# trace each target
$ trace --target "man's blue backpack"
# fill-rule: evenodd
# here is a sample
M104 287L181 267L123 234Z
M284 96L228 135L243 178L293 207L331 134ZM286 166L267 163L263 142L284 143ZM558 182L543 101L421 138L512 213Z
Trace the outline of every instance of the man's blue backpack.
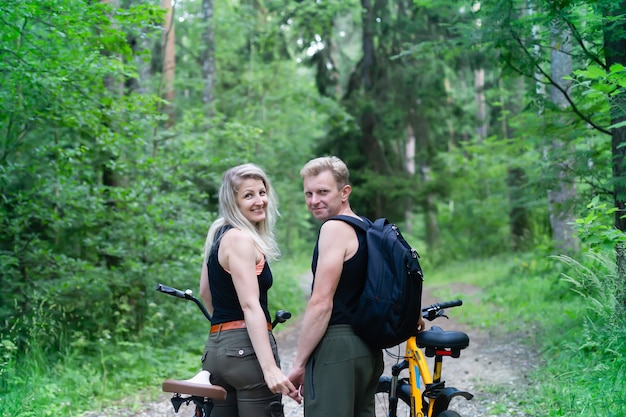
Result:
M366 232L368 258L366 281L356 309L351 315L351 324L356 334L371 346L378 348L387 348L401 343L417 333L417 326L421 313L421 304L423 273L419 263L417 251L410 247L395 224L391 224L385 217L372 222L364 217L362 222L350 216L339 215L331 218L344 221Z

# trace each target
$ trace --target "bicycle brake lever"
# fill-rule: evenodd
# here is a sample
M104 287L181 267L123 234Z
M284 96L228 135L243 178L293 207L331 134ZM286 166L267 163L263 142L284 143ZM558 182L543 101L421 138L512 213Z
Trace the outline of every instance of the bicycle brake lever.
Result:
M450 318L446 315L444 310L440 310L439 312L438 310L437 317L446 317L444 318L448 319Z

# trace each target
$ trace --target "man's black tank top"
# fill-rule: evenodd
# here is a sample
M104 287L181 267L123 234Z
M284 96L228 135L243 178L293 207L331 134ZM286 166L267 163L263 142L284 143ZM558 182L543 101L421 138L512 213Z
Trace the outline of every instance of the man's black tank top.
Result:
M357 235L359 247L354 256L344 262L341 276L333 300L333 308L330 320L329 325L344 324L349 324L350 320L346 313L352 313L356 307L364 286L367 266L367 251L365 231L355 228L355 232ZM319 254L319 235L314 249L312 261L313 282L312 287L315 285L315 277Z

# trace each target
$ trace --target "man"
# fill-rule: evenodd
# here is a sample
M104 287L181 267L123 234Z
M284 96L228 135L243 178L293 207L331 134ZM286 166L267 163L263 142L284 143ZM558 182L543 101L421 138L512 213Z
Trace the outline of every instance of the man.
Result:
M383 368L382 351L369 346L354 334L349 323L349 313L356 304L363 287L366 274L367 256L365 234L344 221L327 219L340 214L360 219L352 210L348 201L351 193L348 167L338 158L333 156L312 159L301 170L307 207L316 219L323 221L312 258L313 282L312 293L304 315L297 351L289 377L296 387L303 385L305 417L374 417L374 397L378 380Z

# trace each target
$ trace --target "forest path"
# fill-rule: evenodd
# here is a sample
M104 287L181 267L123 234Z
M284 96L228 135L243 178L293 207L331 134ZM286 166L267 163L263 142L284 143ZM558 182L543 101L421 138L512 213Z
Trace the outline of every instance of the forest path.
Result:
M521 341L528 335L520 334L502 334L499 329L487 330L472 328L455 320L453 308L449 313L450 320L440 319L433 323L447 330L456 330L466 332L470 338L470 346L463 351L459 359L444 359L443 378L447 384L472 393L474 397L470 402L461 397L457 397L452 400L450 408L458 412L464 417L521 417L527 415L514 400L516 390L524 389L528 381L527 376L536 364L537 353L529 349ZM184 416L193 414L191 408L183 406L178 414L174 413L169 394L163 393L156 399L142 405L137 409L110 409L87 413L82 417L171 417ZM301 330L301 317L297 317L280 326L276 333L282 368L288 374L295 354L297 342ZM303 417L303 406L288 398L284 398L285 417ZM450 284L451 293L458 294L476 295L481 289L463 284ZM433 288L424 288L423 305L428 305L442 300L432 298ZM396 360L385 354L385 374L389 374L391 366ZM310 283L305 276L302 285L308 290ZM397 353L397 348L391 348L391 353ZM463 308L472 308L467 302Z

